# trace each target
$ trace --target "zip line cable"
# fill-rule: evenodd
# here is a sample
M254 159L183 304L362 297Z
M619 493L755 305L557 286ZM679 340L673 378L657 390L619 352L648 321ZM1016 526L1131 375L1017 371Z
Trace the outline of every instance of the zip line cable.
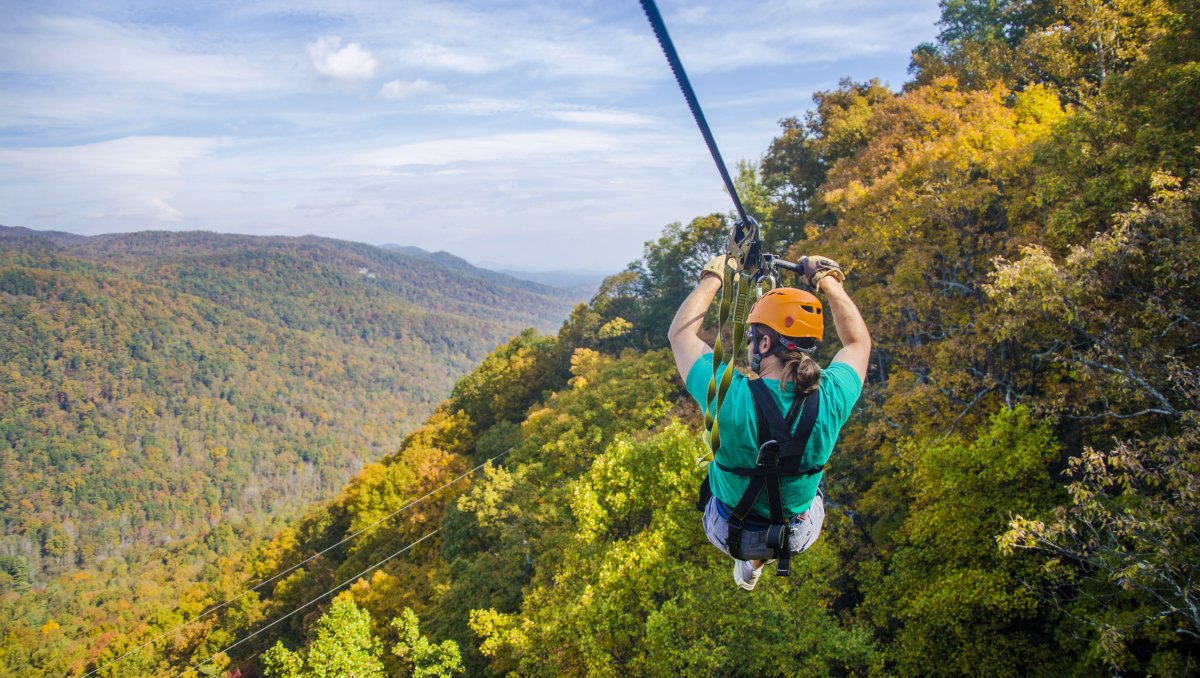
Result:
M704 407L705 443L709 451L696 460L699 466L710 453L714 458L720 445L719 412L732 377L735 362L746 340L740 335L750 303L747 275L760 282L772 274L764 269L765 260L762 254L757 223L747 215L677 52L654 0L639 0L720 174L736 209L739 219L734 228L727 248L718 318L717 336L714 342L714 359ZM732 351L723 373L719 370L725 356L722 336L731 320ZM731 260L739 264L738 270L728 267Z
M178 675L183 676L190 670L194 670L209 663L216 655L224 653L262 633L348 584L352 583L367 573L381 566L388 561L402 554L440 531L440 529L435 529L424 536L367 568L357 574L265 626L211 655L207 659L190 666Z
M285 570L206 611L193 619L179 624L170 630L127 651L118 657L94 669L82 677L88 678L94 674L157 642L174 634L186 626L197 622L241 599L268 584L290 573L309 562L403 512L462 479L474 473L484 466L509 454L515 447L510 448L484 461L475 467L419 498L411 501L390 514L355 532L323 550L314 554Z
M641 0L641 4L653 29L673 73L720 173L742 224L750 223L739 197L693 89L654 0Z

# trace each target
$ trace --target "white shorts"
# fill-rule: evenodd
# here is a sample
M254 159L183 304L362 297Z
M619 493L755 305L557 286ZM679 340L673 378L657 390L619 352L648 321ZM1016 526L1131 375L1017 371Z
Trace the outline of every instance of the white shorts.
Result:
M792 553L800 553L811 547L820 535L825 516L823 497L818 493L803 519L792 522L788 543ZM714 495L705 506L703 521L705 532L710 542L725 553L730 554L727 542L729 524L727 518L722 517L717 505L718 500ZM774 558L774 551L766 546L767 536L767 529L752 529L748 527L743 530L741 538L741 548L742 558L746 560L765 560Z

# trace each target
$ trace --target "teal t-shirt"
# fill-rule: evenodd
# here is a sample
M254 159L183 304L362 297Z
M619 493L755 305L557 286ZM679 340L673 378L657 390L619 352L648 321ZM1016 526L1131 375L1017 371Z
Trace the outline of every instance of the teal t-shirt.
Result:
M855 370L845 363L835 362L822 370L819 388L820 404L818 415L802 461L802 468L825 464L831 455L839 433L861 392L862 384ZM727 467L754 467L758 452L756 416L747 376L735 371L718 416L720 444L716 459ZM823 472L809 476L783 477L781 487L785 514L792 516L806 511L815 497ZM749 482L748 478L723 471L715 464L709 464L710 489L715 496L732 507L739 502ZM690 369L686 381L687 390L703 410L712 373L713 353L698 358ZM781 412L786 414L796 395L790 383L780 392L778 379L763 379ZM763 490L754 505L754 511L765 517L769 517L767 493Z

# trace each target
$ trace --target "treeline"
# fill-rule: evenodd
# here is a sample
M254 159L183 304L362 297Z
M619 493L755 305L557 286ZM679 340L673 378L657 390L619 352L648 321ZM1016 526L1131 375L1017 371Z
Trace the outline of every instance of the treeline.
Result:
M79 642L101 622L137 625L158 608L177 605L178 591L251 542L279 529L277 520L334 493L364 465L392 451L450 390L456 379L497 345L529 325L552 328L570 311L571 299L563 294L465 265L323 239L270 239L197 233L155 233L63 239L21 229L2 229L0 237L0 503L0 569L5 633L31 614L55 620Z
M815 251L841 260L876 341L869 383L826 475L830 510L823 536L784 579L767 576L750 595L730 582L729 560L707 545L692 505L700 471L699 414L683 393L663 343L666 324L706 255L718 249L730 225L719 215L672 227L551 337L520 336L486 358L391 456L367 466L339 495L255 550L220 587L192 588L186 604L136 629L108 626L81 661L38 664L46 670L81 674L268 577L329 548L288 575L107 670L115 676L262 671L268 676L513 674L518 675L1189 675L1200 671L1200 447L1197 432L1200 172L1200 3L1188 1L945 1L940 41L914 50L911 81L897 93L876 82L849 82L816 96L812 113L789 121L759 163L741 168L741 190L774 252L794 257ZM340 546L340 542L494 456L486 468ZM55 641L57 630L31 615L18 645ZM338 592L335 586L385 558L383 567ZM266 628L226 654L219 651Z

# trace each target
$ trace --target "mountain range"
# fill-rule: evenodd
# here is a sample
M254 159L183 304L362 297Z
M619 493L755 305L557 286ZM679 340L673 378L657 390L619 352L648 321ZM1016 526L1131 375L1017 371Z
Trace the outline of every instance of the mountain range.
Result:
M232 523L240 524L283 515L334 492L363 465L387 453L448 394L455 381L497 345L528 327L551 332L565 319L579 295L477 268L450 254L393 250L319 237L271 238L198 232L145 232L91 237L0 226L0 464L6 470L0 483L0 554L38 579L115 560L146 545L163 546Z

